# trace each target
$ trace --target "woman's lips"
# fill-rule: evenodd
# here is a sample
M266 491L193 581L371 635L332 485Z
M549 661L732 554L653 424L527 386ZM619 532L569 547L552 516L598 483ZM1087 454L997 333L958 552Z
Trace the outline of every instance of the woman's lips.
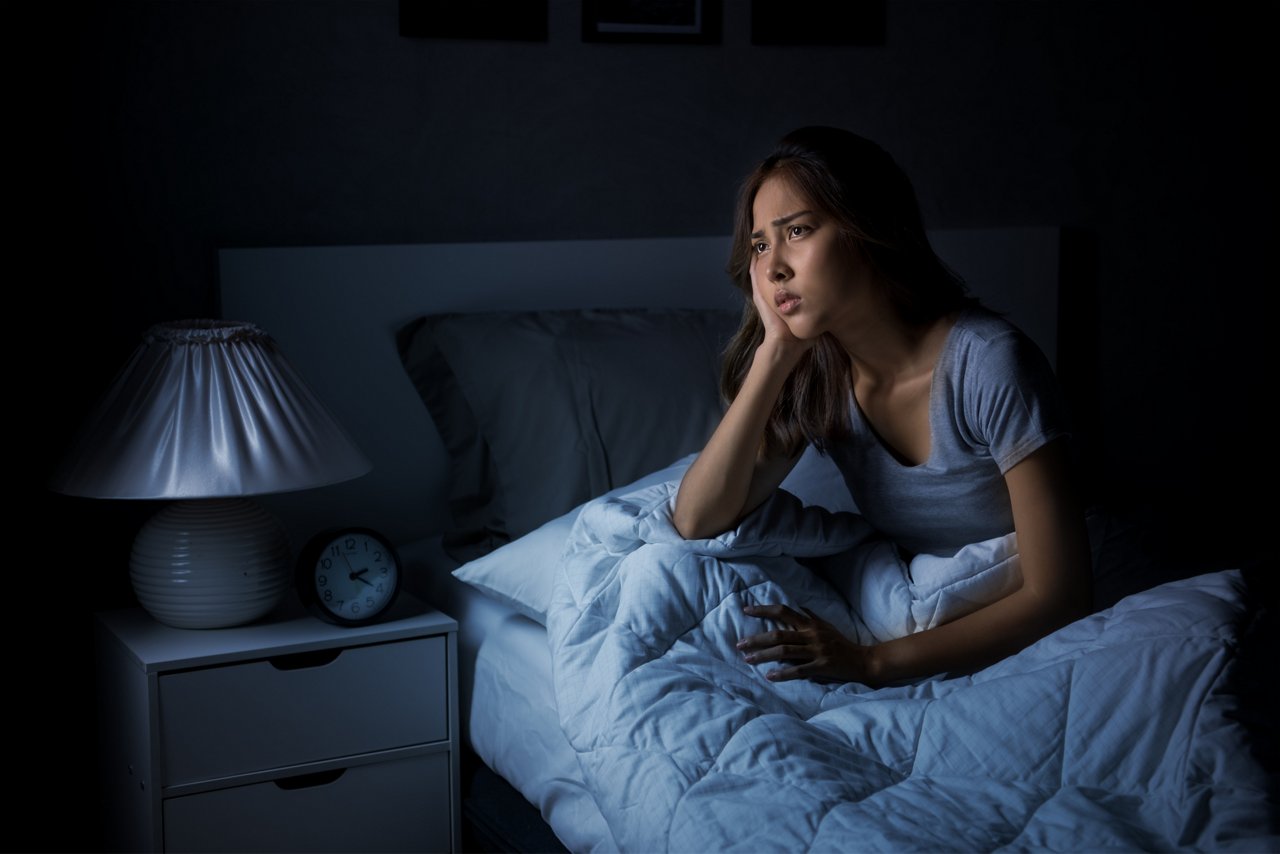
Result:
M791 313L797 309L801 301L801 298L784 290L780 290L775 293L775 304L780 314L786 315Z

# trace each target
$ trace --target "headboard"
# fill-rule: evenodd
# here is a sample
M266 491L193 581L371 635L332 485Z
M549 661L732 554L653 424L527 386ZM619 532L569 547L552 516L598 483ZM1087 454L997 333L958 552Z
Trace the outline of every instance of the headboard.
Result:
M285 495L262 496L261 501L282 518L296 546L320 528L336 524L360 524L380 529L399 544L442 532L448 520L449 462L444 445L399 359L394 334L406 322L427 313L604 308L735 308L739 303L724 271L729 239L715 237L489 243L257 248L227 248L219 251L221 317L255 323L270 334L374 464L371 473L351 482ZM938 254L968 281L971 291L1029 332L1052 361L1057 353L1060 230L1056 228L997 228L931 231L929 235Z

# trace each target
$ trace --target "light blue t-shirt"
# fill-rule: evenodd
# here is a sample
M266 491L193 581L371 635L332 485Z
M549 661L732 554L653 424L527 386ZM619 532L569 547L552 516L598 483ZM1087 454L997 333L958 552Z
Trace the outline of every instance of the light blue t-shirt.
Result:
M965 545L1004 535L1015 529L1003 474L1045 443L1069 434L1064 399L1051 365L1033 341L1013 324L985 308L966 308L949 333L934 369L929 402L931 449L928 459L918 466L904 465L888 450L863 415L855 400L851 402L852 440L829 445L829 451L846 482L859 511L876 528L909 552L949 556Z

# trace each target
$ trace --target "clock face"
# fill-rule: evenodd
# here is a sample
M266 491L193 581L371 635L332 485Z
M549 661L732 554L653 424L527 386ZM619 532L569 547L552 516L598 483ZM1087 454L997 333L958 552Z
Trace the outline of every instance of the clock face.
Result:
M346 529L317 536L304 552L303 564L300 568L300 582L304 599L324 616L341 623L353 624L371 621L389 607L400 586L400 568L395 551L386 540L373 531L361 529Z

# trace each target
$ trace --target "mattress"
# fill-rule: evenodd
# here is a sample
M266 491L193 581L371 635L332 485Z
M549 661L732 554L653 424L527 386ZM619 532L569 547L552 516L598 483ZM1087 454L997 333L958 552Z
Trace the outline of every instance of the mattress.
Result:
M402 561L410 568L413 592L459 621L459 711L462 724L461 736L487 766L499 774L535 806L566 848L575 852L617 850L605 821L583 782L577 758L560 727L551 672L551 659L545 628L452 576L458 562L445 554L437 537L400 547Z

